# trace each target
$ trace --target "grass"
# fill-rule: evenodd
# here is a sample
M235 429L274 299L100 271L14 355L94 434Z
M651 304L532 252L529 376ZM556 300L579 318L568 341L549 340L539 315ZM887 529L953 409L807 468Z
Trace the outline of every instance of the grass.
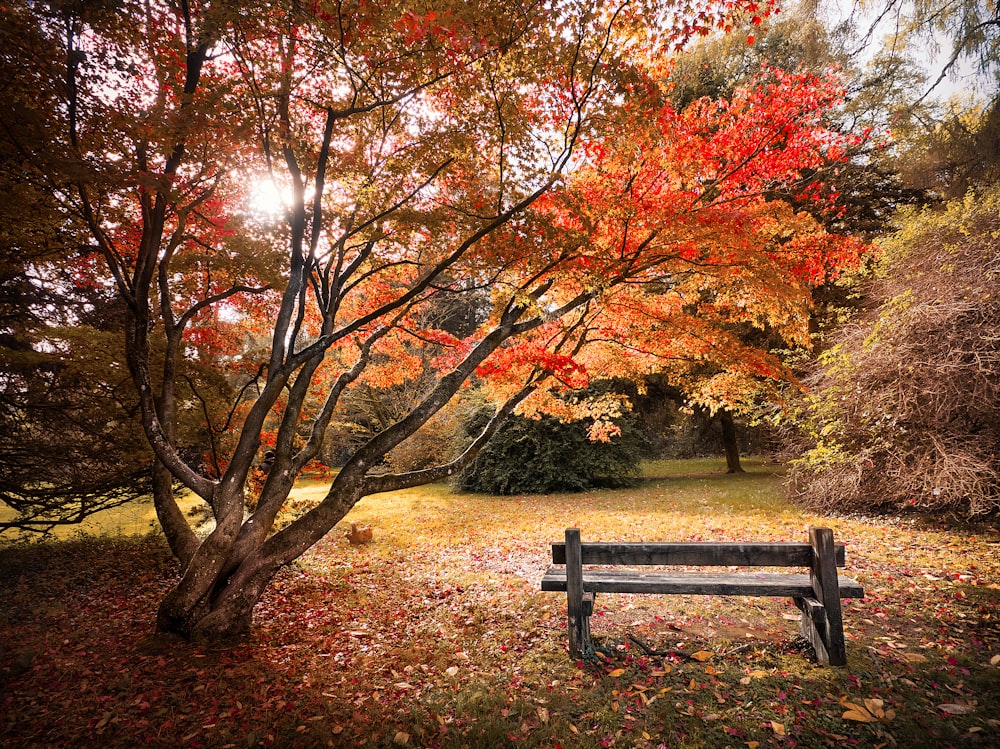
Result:
M159 527L153 502L151 496L148 500L134 502L123 506L101 511L93 514L80 523L54 526L48 536L60 540L103 536L116 537L142 535L156 531ZM189 494L178 500L182 510L192 516L199 513L208 513L208 506L194 494ZM38 534L32 532L11 530L6 537L16 542L30 542L38 539ZM17 512L4 504L0 504L0 521L11 521L17 517Z
M720 460L651 463L642 486L628 490L507 498L461 494L436 486L366 498L329 537L281 574L260 605L252 641L231 650L211 651L152 635L152 612L175 572L158 539L84 539L7 550L0 555L0 739L5 747L109 746L298 747L348 746L531 747L798 747L855 746L989 747L1000 745L1000 537L995 532L886 520L816 517L785 504L774 468L753 462L747 475L725 475ZM603 655L594 663L573 662L566 654L565 598L537 591L550 545L567 526L580 526L585 540L803 540L809 524L827 524L848 547L848 573L865 585L866 599L845 604L849 667L820 669L797 634L796 610L783 599L601 595L592 628ZM374 527L373 543L353 548L340 536L349 521ZM296 493L304 501L321 488L306 483ZM675 655L651 656L638 644Z

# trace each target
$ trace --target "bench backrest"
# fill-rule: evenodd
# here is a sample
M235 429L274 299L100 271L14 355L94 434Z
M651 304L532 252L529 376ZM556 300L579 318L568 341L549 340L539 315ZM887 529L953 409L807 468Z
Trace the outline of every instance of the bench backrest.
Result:
M814 548L808 543L731 543L709 542L631 543L603 543L587 542L581 544L581 564L610 565L651 565L806 567L812 566L814 558ZM552 543L552 558L554 564L566 564L566 546L564 542ZM845 567L845 544L838 543L833 545L837 567Z

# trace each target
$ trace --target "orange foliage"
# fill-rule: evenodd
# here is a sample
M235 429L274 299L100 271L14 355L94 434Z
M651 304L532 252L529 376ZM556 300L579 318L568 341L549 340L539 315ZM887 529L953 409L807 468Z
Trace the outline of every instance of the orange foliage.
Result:
M553 308L578 294L591 292L594 301L491 357L479 372L513 388L527 377L529 367L555 374L552 359L574 378L560 378L564 386L577 387L591 377L625 377L636 380L654 372L667 372L695 398L712 407L742 405L765 383L792 379L791 371L769 350L769 344L808 346L809 289L856 265L867 246L857 238L828 234L813 217L769 196L780 190L797 192L830 203L820 183L805 176L835 163L860 142L860 137L835 133L822 124L824 112L838 102L841 92L836 78L764 70L759 79L736 91L731 100L698 100L681 112L665 104L654 119L643 106L628 106L621 128L631 136L623 140L615 133L586 145L587 162L572 175L566 190L545 195L534 208L554 228L543 253L521 261L526 275L562 252L562 262L552 264L553 288L544 298ZM550 401L549 409L565 408Z

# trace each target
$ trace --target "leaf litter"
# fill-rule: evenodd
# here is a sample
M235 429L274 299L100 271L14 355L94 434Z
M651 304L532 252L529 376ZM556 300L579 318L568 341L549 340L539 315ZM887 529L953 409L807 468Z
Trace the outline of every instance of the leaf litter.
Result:
M94 539L2 551L0 560L0 741L6 747L136 746L245 747L397 746L730 747L838 746L992 746L1000 744L1000 571L994 533L878 520L816 518L784 505L776 478L759 471L741 479L656 479L629 491L503 499L450 493L440 486L365 500L348 519L374 529L372 543L353 547L336 532L280 575L258 609L251 641L223 651L197 647L153 633L154 608L175 577L162 541ZM701 597L601 596L591 624L602 652L596 662L573 662L566 656L564 598L536 590L551 544L570 525L582 527L585 540L738 540L751 529L754 540L799 540L809 524L828 523L848 548L848 574L863 582L866 599L844 602L849 662L847 669L818 668L796 633L792 604L780 600ZM741 506L736 493L765 497Z

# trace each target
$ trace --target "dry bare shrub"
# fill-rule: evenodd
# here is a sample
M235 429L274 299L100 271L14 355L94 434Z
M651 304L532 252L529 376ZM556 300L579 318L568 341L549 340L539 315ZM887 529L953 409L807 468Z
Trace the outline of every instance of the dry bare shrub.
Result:
M840 330L835 346L821 358L821 366L807 381L809 391L804 409L808 448L793 464L790 484L793 497L806 506L832 511L894 511L905 509L959 512L968 516L986 515L1000 508L1000 187L950 204L943 211L910 212L901 231L882 242L881 269L870 293L877 304L874 313Z

